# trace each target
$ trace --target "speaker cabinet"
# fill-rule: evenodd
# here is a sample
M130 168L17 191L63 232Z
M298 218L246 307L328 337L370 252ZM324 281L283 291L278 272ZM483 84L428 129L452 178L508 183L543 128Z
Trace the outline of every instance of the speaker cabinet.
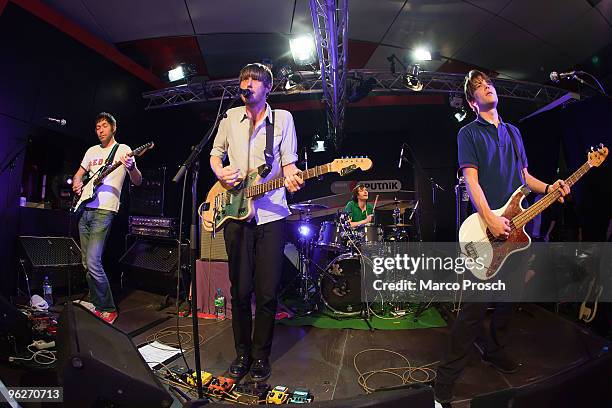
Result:
M32 294L41 292L43 277L48 276L56 293L61 292L66 293L69 281L71 281L73 290L85 286L85 275L81 260L81 251L79 246L72 237L32 236L19 236L18 269L20 276L20 288L26 289L25 275L27 275Z
M57 340L58 356L58 381L64 388L64 402L72 406L102 406L125 407L143 406L154 407L171 407L172 398L157 379L128 336L120 330L106 323L81 306L69 303L60 316Z

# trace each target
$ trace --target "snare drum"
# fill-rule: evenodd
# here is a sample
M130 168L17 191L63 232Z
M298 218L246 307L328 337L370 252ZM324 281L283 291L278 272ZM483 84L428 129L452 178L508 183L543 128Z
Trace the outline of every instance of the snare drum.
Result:
M341 225L331 221L325 221L321 223L319 232L319 236L315 246L332 251L346 251L347 249L345 243L344 234L344 230Z

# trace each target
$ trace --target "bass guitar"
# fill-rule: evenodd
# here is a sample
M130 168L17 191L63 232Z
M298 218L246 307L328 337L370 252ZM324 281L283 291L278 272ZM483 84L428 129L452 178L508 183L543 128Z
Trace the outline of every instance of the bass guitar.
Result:
M524 230L526 224L557 200L562 195L558 189L551 191L528 209L523 209L521 204L523 200L530 191L524 184L514 192L503 207L492 211L495 215L502 216L510 220L511 231L508 238L504 240L494 237L481 216L477 213L470 215L462 224L459 231L459 241L461 249L461 257L470 258L476 262L466 263L466 267L479 279L486 280L493 278L499 271L508 257L513 253L525 250L530 246L531 240ZM606 158L608 154L608 148L600 144L597 150L592 148L585 163L564 182L570 187L574 184L593 167L598 167Z

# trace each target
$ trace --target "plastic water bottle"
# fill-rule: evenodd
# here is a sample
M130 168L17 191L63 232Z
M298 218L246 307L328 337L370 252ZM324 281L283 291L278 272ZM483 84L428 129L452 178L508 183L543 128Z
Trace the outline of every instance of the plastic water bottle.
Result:
M43 296L49 307L53 306L52 287L51 283L47 275L44 279L43 282L43 287L42 285L43 291Z
M225 318L225 298L222 293L221 288L217 288L216 294L214 299L215 313L216 318L220 320L224 320Z

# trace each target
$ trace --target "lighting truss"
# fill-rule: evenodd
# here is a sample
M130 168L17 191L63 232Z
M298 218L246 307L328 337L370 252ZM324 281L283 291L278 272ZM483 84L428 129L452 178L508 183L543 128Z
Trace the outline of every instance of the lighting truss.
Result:
M323 100L326 105L328 136L338 147L343 135L343 127L346 99L347 58L348 36L348 0L309 0L310 8L314 31L315 42L319 61L321 90L323 94Z
M346 76L354 79L374 78L375 84L372 94L401 94L436 93L463 94L463 87L464 75L438 72L430 72L422 71L419 75L419 79L423 84L422 91L416 92L404 87L403 78L405 74L401 73L393 74L385 70L350 70ZM227 79L186 84L143 93L143 98L148 101L147 110L167 107L178 106L186 104L219 100L225 91L225 99L236 97L239 84L237 79ZM499 97L523 100L545 105L564 96L568 91L563 89L529 82L501 79L493 79ZM305 88L299 93L304 94L315 94L324 92L320 72L301 71L302 82L300 84ZM274 82L271 94L275 96L286 95L283 78L277 78Z

